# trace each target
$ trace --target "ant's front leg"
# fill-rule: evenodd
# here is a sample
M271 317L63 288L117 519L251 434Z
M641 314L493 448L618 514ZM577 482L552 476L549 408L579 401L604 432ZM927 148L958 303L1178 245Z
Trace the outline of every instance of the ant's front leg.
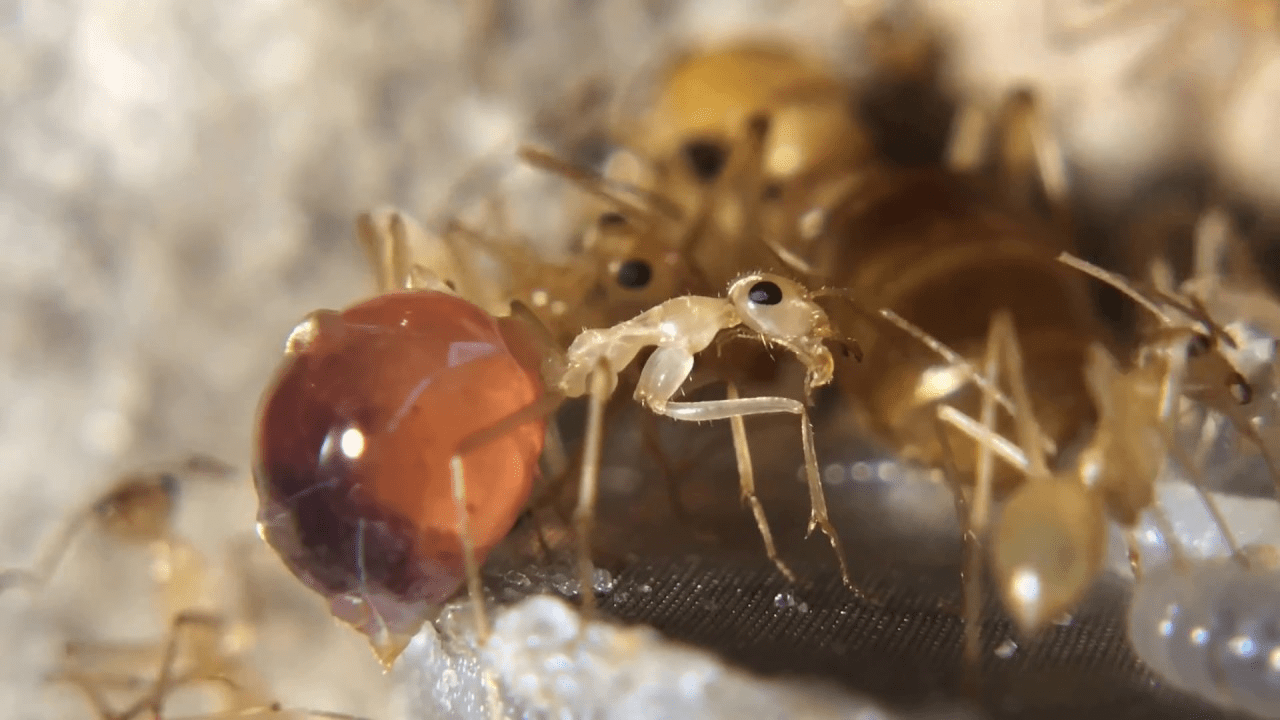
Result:
M848 587L860 593L850 578L843 550L836 531L829 519L814 447L813 431L806 407L799 401L789 398L771 396L690 402L675 402L671 400L692 371L695 356L684 347L667 346L656 349L645 364L635 394L635 399L655 412L680 421L696 422L740 418L752 415L786 413L800 416L806 475L811 498L811 514L809 532L818 527L828 536L839 563L842 579ZM743 476L741 480L744 494L754 509L756 504L753 479ZM771 535L761 513L756 518L767 547L771 543ZM774 562L786 576L790 570L778 561L775 550ZM745 435L742 440L745 448Z

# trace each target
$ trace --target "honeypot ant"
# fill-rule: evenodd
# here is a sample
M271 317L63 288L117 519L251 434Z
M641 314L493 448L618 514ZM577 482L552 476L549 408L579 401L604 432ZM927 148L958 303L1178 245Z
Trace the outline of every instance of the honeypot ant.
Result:
M257 440L255 474L260 497L262 533L305 584L330 597L333 612L365 633L384 662L394 658L430 611L465 583L476 605L478 625L485 628L478 562L510 528L529 493L548 414L566 398L585 396L589 399L578 504L574 515L586 608L591 608L589 544L605 406L623 370L643 351L648 350L633 397L651 411L681 421L732 420L749 415L783 413L799 415L811 506L810 531L819 527L831 541L845 581L852 587L838 536L828 519L805 402L785 397L747 397L695 402L674 401L699 355L724 331L738 330L793 353L807 369L806 393L831 381L835 362L823 340L840 340L808 290L780 276L750 273L735 280L724 297L688 296L673 298L613 327L583 331L562 354L529 334L525 312L498 318L452 294L448 284L396 252L371 252L386 287L402 288L341 312L315 311L291 333L282 368L264 395ZM752 507L770 558L789 575L776 553L747 469L741 474L743 496ZM735 432L740 468L751 467L744 434Z

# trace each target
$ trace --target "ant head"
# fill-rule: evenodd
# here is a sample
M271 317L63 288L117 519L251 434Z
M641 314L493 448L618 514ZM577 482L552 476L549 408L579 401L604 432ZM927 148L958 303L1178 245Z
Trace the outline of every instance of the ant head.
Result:
M137 474L126 476L110 491L93 505L93 511L109 535L127 542L146 543L162 538L168 533L176 503L177 491L177 479L173 474L163 472L154 474Z
M611 320L621 321L672 298L691 291L688 273L679 251L654 235L653 230L619 212L606 212L599 217L590 241L590 251L597 259L598 287L603 293L602 303L610 309Z
M784 181L808 173L837 155L864 154L870 149L855 116L848 83L822 59L773 43L748 40L717 47L696 49L685 54L667 67L657 86L637 143L648 156L666 158L665 165L696 189L718 184L728 173L758 163L761 176Z
M743 275L730 286L728 296L745 324L768 340L786 344L805 338L824 339L832 335L831 327L825 311L814 302L808 290L798 283L778 275L767 273Z
M765 342L773 342L787 347L797 354L808 368L811 388L829 382L833 369L834 361L824 341L834 335L827 313L813 300L812 294L800 284L778 275L759 273L740 277L730 287L728 296L743 324L760 335Z
M1096 577L1104 558L1107 525L1103 507L1096 495L1075 478L1029 478L1013 495L1005 506L995 532L992 550L993 570L1006 607L1023 633L1031 636L1079 602Z

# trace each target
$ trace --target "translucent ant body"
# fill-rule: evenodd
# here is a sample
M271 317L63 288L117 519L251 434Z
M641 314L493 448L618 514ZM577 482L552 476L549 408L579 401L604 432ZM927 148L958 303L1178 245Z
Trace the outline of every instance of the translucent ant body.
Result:
M474 228L454 219L439 233L429 233L404 212L386 208L362 215L357 222L358 238L378 272L377 285L383 292L400 288L386 273L428 273L445 280L452 291L496 316L510 315L512 302L519 302L535 316L559 347L565 347L584 328L615 324L670 298L690 292L710 290L665 237L670 221L612 186L611 180L572 166L543 151L525 147L518 153L527 164L566 179L599 200L577 239L580 246L567 261L550 262L507 228Z
M757 240L791 230L793 219L817 204L836 202L849 193L858 179L850 174L872 159L872 147L857 118L852 84L819 59L777 43L748 40L712 48L697 48L675 58L665 68L643 113L620 129L621 144L648 163L643 185L660 190L681 209L687 229L683 248L694 263L716 282L726 282L748 265L772 266L777 262Z
M605 405L618 383L618 374L647 350L633 397L651 411L680 421L741 420L744 416L781 413L799 416L812 509L810 529L821 528L830 538L846 581L851 585L835 529L828 520L805 402L785 397L750 397L691 402L673 400L691 374L695 360L724 331L741 331L789 351L807 368L806 393L831 381L835 362L823 341L836 338L823 311L804 287L779 276L749 273L732 283L725 297L683 296L666 301L621 324L582 332L563 354L533 342L518 317L495 318L453 294L446 283L407 259L406 247L370 252L390 262L377 273L402 292L388 293L339 313L316 311L291 334L282 371L263 397L255 470L265 536L302 580L329 597L335 613L367 634L384 660L394 658L434 605L450 597L465 579L484 625L478 561L510 528L529 493L547 416L565 398L586 396L589 400L576 521L584 589L591 578L589 548ZM755 494L744 433L735 432L743 495L753 509L770 558L785 572ZM407 236L395 233L385 239L400 246Z
M976 488L969 506L968 531L980 542L989 542L992 568L1002 600L1023 632L1032 635L1077 604L1102 570L1109 519L1132 529L1143 512L1152 511L1166 537L1172 537L1170 526L1155 504L1155 484L1170 454L1184 468L1196 471L1196 460L1180 446L1176 434L1191 368L1198 368L1205 380L1204 391L1215 388L1220 396L1243 381L1237 372L1214 361L1210 336L1193 326L1174 325L1167 315L1158 315L1171 324L1152 338L1131 369L1123 370L1103 345L1090 345L1084 367L1085 382L1099 416L1089 441L1070 465L1053 470L1043 453L1044 437L1029 402L1024 363L1009 314L1000 313L993 322L983 371L970 371L985 392L978 420L946 404L938 408L937 418L978 442ZM993 494L993 458L997 456L1026 475L1006 500L999 520L987 538ZM1013 444L994 430L997 401L1002 397L996 387L998 366L1003 364L1008 380L1018 442ZM970 658L976 651L982 554L971 553L967 592ZM1113 284L1159 313L1152 302L1109 273L1064 254L1062 262ZM1212 516L1221 524L1221 516L1210 496L1201 494ZM1216 382L1209 382L1209 369L1216 369Z
M139 717L163 717L166 703L177 690L197 684L216 690L226 711L205 717L211 720L226 717L323 717L346 718L350 716L284 709L271 701L262 678L241 657L252 642L252 628L243 620L207 609L207 566L201 553L172 526L182 480L196 478L223 479L232 473L232 468L212 458L195 456L169 469L128 474L65 525L32 568L7 570L0 574L0 591L23 585L39 589L50 580L77 536L87 528L124 545L145 547L149 551L168 636L161 643L125 644L80 641L68 643L63 664L49 676L49 681L68 684L81 691L100 720L128 720ZM128 698L122 709L113 708L113 699Z
M1092 420L1092 408L1078 373L1088 344L1102 337L1085 280L1054 261L1058 252L1071 248L1069 229L1036 218L1026 202L1040 198L1057 221L1065 219L1065 164L1030 91L1016 91L993 113L973 104L955 122L947 166L902 168L877 155L859 112L858 88L829 66L795 48L747 41L692 51L666 68L649 112L623 132L624 144L652 166L651 186L668 191L697 227L683 246L708 277L736 276L744 262L802 275L808 285L833 287L863 309L887 306L971 360L980 354L990 317L1002 307L1012 308L1033 371L1033 407L1057 448L1069 444ZM903 343L896 332L845 308L831 308L833 323L868 348L868 362L855 373L841 373L837 381L851 394L867 428L904 457L938 467L945 461L932 406L943 398L976 411L978 395L956 367L939 366L936 356ZM909 59L893 52L892 41L906 42L885 25L872 35L883 41L878 57L886 74L920 73L934 47L913 41ZM998 187L989 187L975 172L993 164ZM972 469L968 442L960 444L959 466Z

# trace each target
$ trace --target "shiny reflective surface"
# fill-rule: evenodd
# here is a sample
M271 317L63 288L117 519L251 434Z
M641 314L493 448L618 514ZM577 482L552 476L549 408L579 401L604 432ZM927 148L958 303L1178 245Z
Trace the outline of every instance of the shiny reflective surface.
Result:
M413 634L434 605L448 599L464 581L457 512L450 487L449 462L460 440L533 403L541 393L540 379L523 359L531 357L526 341L472 304L440 292L407 292L384 295L341 312L315 312L292 334L282 369L264 398L258 428L255 471L262 534L300 579L329 598L333 613L369 635L377 647L385 638ZM481 557L509 531L528 496L543 441L543 423L535 420L465 454L470 530Z

